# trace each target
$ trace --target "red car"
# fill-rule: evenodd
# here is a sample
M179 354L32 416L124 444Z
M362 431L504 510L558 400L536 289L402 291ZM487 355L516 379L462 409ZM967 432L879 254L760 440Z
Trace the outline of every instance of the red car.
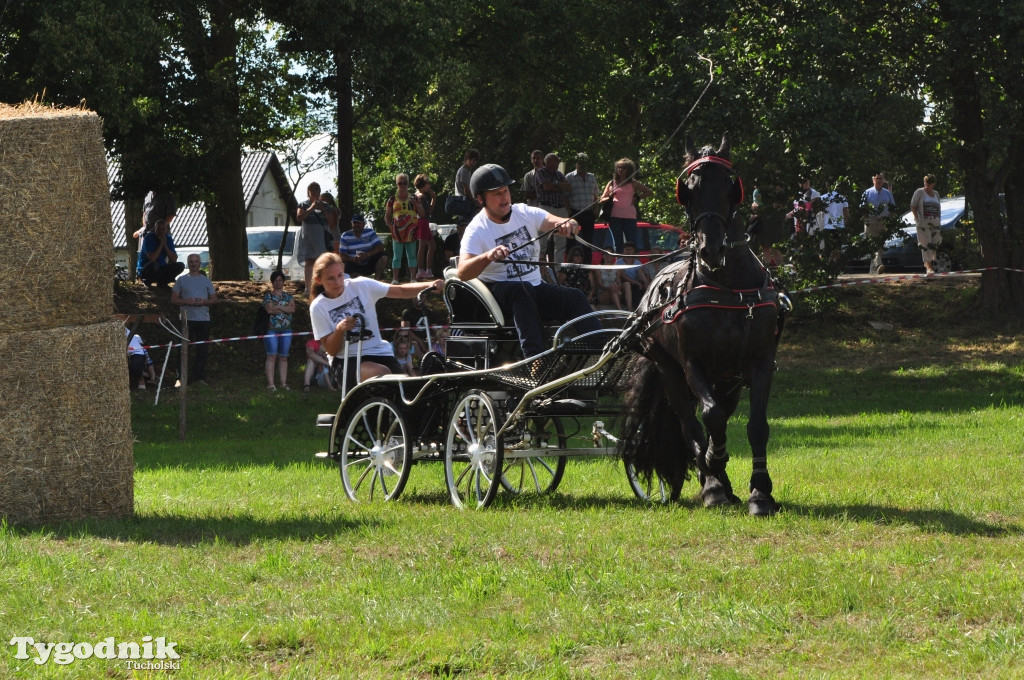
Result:
M678 227L662 224L654 224L647 222L639 222L637 231L638 237L637 250L640 255L648 255L656 248L660 248L662 252L671 252L677 250L688 238L688 233ZM596 246L608 250L613 250L611 234L606 223L596 223L592 244ZM594 252L592 256L593 264L600 264L602 259L600 253ZM643 262L648 258L642 258Z

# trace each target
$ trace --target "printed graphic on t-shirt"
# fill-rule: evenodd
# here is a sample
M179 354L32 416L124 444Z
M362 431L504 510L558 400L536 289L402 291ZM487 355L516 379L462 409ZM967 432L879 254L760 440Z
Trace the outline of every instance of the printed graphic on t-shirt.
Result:
M940 218L940 204L936 202L925 202L923 205L923 215L924 219L933 220Z
M358 332L363 332L362 322L365 318L365 307L360 298L357 296L352 299L330 310L329 314L331 321L334 325L348 317L359 313L360 317L356 321L356 325L352 330ZM373 329L369 329L369 337L374 337Z
M495 246L504 245L511 251L505 262L506 266L506 276L510 279L515 279L528 274L536 269L536 265L520 264L519 261L531 261L537 258L535 244L518 249L522 245L530 241L530 233L526 226L522 226L514 231L495 239Z

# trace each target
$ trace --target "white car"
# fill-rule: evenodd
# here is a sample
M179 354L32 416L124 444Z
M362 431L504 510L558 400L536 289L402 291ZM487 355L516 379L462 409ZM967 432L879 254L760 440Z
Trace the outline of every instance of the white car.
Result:
M278 268L278 256L285 227L280 226L255 226L246 228L250 274L253 280L268 281L272 272ZM305 275L304 264L296 259L295 254L301 239L300 235L301 225L295 225L288 228L281 259L281 268L287 280L303 281Z

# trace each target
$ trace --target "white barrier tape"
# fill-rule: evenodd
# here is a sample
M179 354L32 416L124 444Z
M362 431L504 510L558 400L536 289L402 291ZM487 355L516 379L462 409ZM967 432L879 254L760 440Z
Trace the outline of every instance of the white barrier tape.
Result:
M229 337L199 341L190 341L189 345L213 344L247 340L255 340L262 339L273 336L285 335L285 333L269 333L261 335L253 335ZM182 343L178 342L169 342L169 343L150 345L143 345L143 348L147 350L166 348L170 349L180 347ZM311 335L311 332L297 332L293 331L289 334L294 337L299 336ZM390 327L379 329L382 331L392 332L406 327ZM442 327L447 328L447 325L434 327Z

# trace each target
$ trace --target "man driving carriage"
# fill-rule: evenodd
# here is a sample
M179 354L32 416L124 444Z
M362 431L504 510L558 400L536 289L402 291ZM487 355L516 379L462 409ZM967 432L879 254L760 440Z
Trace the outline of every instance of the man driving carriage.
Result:
M582 290L543 282L538 266L539 250L537 243L540 235L554 232L567 237L574 236L580 228L576 222L524 204L512 204L509 186L516 183L501 166L486 163L473 173L470 184L471 195L482 205L482 210L471 220L462 239L457 271L460 280L479 278L489 289L504 312L513 318L524 357L536 356L547 348L543 335L542 318L563 322L593 312ZM582 333L601 329L597 319L585 319L578 324L577 330Z

